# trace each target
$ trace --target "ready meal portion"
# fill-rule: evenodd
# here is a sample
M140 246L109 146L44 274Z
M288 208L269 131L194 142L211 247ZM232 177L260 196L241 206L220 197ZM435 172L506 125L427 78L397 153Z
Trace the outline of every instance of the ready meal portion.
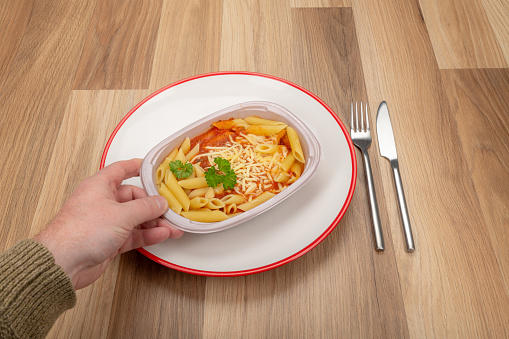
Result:
M190 220L202 222L215 222L222 221L253 208L268 200L288 187L299 178L304 169L305 159L298 135L294 129L283 122L253 116L240 119L221 120L213 123L209 130L191 139L187 137L178 148L174 149L159 166L156 171L156 182L159 193L167 199L170 208L175 212Z

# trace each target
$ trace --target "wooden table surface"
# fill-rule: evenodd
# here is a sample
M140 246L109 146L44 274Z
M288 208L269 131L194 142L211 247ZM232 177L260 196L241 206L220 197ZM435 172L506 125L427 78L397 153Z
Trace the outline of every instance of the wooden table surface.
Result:
M164 267L133 251L116 258L100 281L78 292L78 305L60 317L50 333L49 338L405 338L498 338L509 337L509 2L505 0L212 0L208 1L144 0L112 0L62 1L8 0L0 2L0 134L1 154L0 249L7 249L19 240L36 234L53 216L80 181L98 170L102 152L111 133L125 114L143 98L166 85L191 76L218 71L252 71L280 77L304 87L323 99L349 128L350 101L368 101L373 122L379 102L387 100L396 137L401 170L417 251L406 253L392 172L387 161L380 157L377 142L372 143L370 153L386 248L385 252L375 252L363 162L357 149L358 174L355 193L346 214L329 236L309 253L279 268L250 276L216 278L188 274Z

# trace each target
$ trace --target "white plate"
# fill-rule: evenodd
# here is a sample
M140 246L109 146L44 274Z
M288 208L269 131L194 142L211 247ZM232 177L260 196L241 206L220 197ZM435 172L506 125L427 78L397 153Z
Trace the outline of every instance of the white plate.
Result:
M285 107L301 119L319 140L322 147L322 160L317 172L307 185L273 209L235 228L211 234L195 234L187 233L180 239L170 239L160 244L139 249L140 253L161 264L184 272L210 276L236 276L262 272L285 264L301 256L319 244L336 226L346 211L353 195L357 172L354 148L346 128L331 109L319 98L305 89L285 80L264 74L241 72L221 72L200 75L169 85L154 93L135 106L122 120L112 134L104 150L101 162L101 168L116 161L143 157L160 141L197 120L220 109L245 101L270 101ZM142 187L140 178L132 178L124 182Z

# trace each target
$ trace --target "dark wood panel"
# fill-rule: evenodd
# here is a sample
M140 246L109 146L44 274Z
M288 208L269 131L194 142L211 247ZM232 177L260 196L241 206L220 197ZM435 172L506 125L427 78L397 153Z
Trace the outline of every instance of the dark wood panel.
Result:
M26 27L27 27L34 2L34 0L24 0L19 2L13 7L11 1L4 1L0 2L0 32L2 32L2 39L0 39L0 92L1 92L3 85L11 71L11 66L22 40Z
M134 251L123 255L121 259L108 336L112 338L198 338L202 337L206 278L175 271L156 263Z

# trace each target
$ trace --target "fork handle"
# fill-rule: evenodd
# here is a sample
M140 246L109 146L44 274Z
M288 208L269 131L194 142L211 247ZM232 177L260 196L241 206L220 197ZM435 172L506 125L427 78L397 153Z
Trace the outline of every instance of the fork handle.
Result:
M369 197L373 224L375 239L375 245L377 251L384 251L384 241L381 226L379 214L378 207L372 173L370 161L367 151L362 151L363 157L365 170L368 187Z
M415 248L410 222L403 189L399 168L398 160L395 159L390 161L391 166L393 170L394 177L398 199L402 220L407 252L414 252Z

